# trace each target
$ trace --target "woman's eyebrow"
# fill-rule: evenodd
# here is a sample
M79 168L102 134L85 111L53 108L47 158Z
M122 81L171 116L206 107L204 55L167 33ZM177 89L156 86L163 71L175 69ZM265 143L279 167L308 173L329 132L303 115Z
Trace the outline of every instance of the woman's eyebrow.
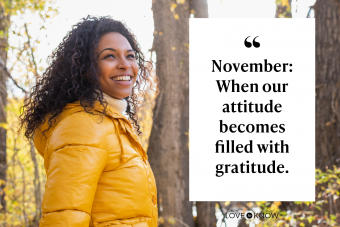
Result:
M103 51L108 50L117 51L115 49L111 48L106 48L102 50L99 54L100 55ZM134 50L130 49L126 51L128 52L133 51L134 53Z

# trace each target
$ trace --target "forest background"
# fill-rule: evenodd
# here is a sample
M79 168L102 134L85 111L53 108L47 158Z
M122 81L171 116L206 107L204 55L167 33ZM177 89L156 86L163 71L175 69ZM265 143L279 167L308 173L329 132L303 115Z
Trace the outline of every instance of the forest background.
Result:
M155 100L155 93L150 93L143 97L143 103L139 118L143 133L140 139L148 152L149 160L155 176L158 190L159 226L198 227L229 226L340 226L340 203L339 199L340 179L340 121L340 0L164 0L100 0L96 1L64 0L0 0L0 185L0 226L38 226L41 215L41 206L46 178L42 157L37 153L32 142L24 140L22 135L17 133L18 119L20 108L35 82L40 78L47 65L46 59L74 24L87 15L111 15L114 19L123 20L134 31L145 55L152 62L153 72L159 79L161 91ZM189 202L189 166L189 148L188 144L189 128L189 17L200 18L214 17L269 18L315 17L316 22L315 43L315 48L316 78L316 170L315 174L316 190L316 201L293 202L263 201L232 202L228 201L196 202ZM233 212L243 212L247 210L271 213L277 212L281 214L279 218L241 219L227 219L226 214ZM291 32L282 28L283 33ZM238 182L230 182L231 187Z

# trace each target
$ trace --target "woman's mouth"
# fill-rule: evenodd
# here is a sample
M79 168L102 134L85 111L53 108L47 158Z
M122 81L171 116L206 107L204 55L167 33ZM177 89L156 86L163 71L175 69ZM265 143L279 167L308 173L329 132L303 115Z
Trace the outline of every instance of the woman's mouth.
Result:
M119 76L115 76L111 78L114 82L115 83L119 85L130 85L132 81L132 79L133 77L129 75L121 75Z

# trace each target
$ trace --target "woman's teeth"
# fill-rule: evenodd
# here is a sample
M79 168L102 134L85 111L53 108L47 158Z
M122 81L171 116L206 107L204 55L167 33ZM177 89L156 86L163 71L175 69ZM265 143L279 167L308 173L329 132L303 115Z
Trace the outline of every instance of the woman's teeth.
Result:
M113 80L122 81L129 81L130 80L130 76L120 76L112 78Z

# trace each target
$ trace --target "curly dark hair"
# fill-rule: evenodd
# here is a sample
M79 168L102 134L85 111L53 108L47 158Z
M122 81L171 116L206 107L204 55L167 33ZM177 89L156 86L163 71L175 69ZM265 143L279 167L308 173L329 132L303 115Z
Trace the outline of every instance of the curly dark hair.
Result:
M123 35L128 41L134 51L139 68L139 73L131 94L125 98L128 103L126 112L138 135L142 133L139 128L137 113L140 104L137 95L144 94L147 88L146 83L150 83L151 69L145 65L145 60L135 36L127 26L123 22L115 20L108 16L104 17L94 17L89 15L71 28L62 41L49 57L49 65L43 74L32 89L30 95L25 99L25 103L22 107L22 113L19 118L19 131L24 130L24 134L27 139L32 138L35 130L40 125L46 122L46 118L49 114L48 121L49 127L43 133L50 129L55 122L56 118L62 111L66 104L78 101L87 113L93 107L96 99L105 107L102 113L104 115L108 104L103 98L103 93L99 85L99 76L100 74L95 50L101 37L106 34L112 32L117 32Z

